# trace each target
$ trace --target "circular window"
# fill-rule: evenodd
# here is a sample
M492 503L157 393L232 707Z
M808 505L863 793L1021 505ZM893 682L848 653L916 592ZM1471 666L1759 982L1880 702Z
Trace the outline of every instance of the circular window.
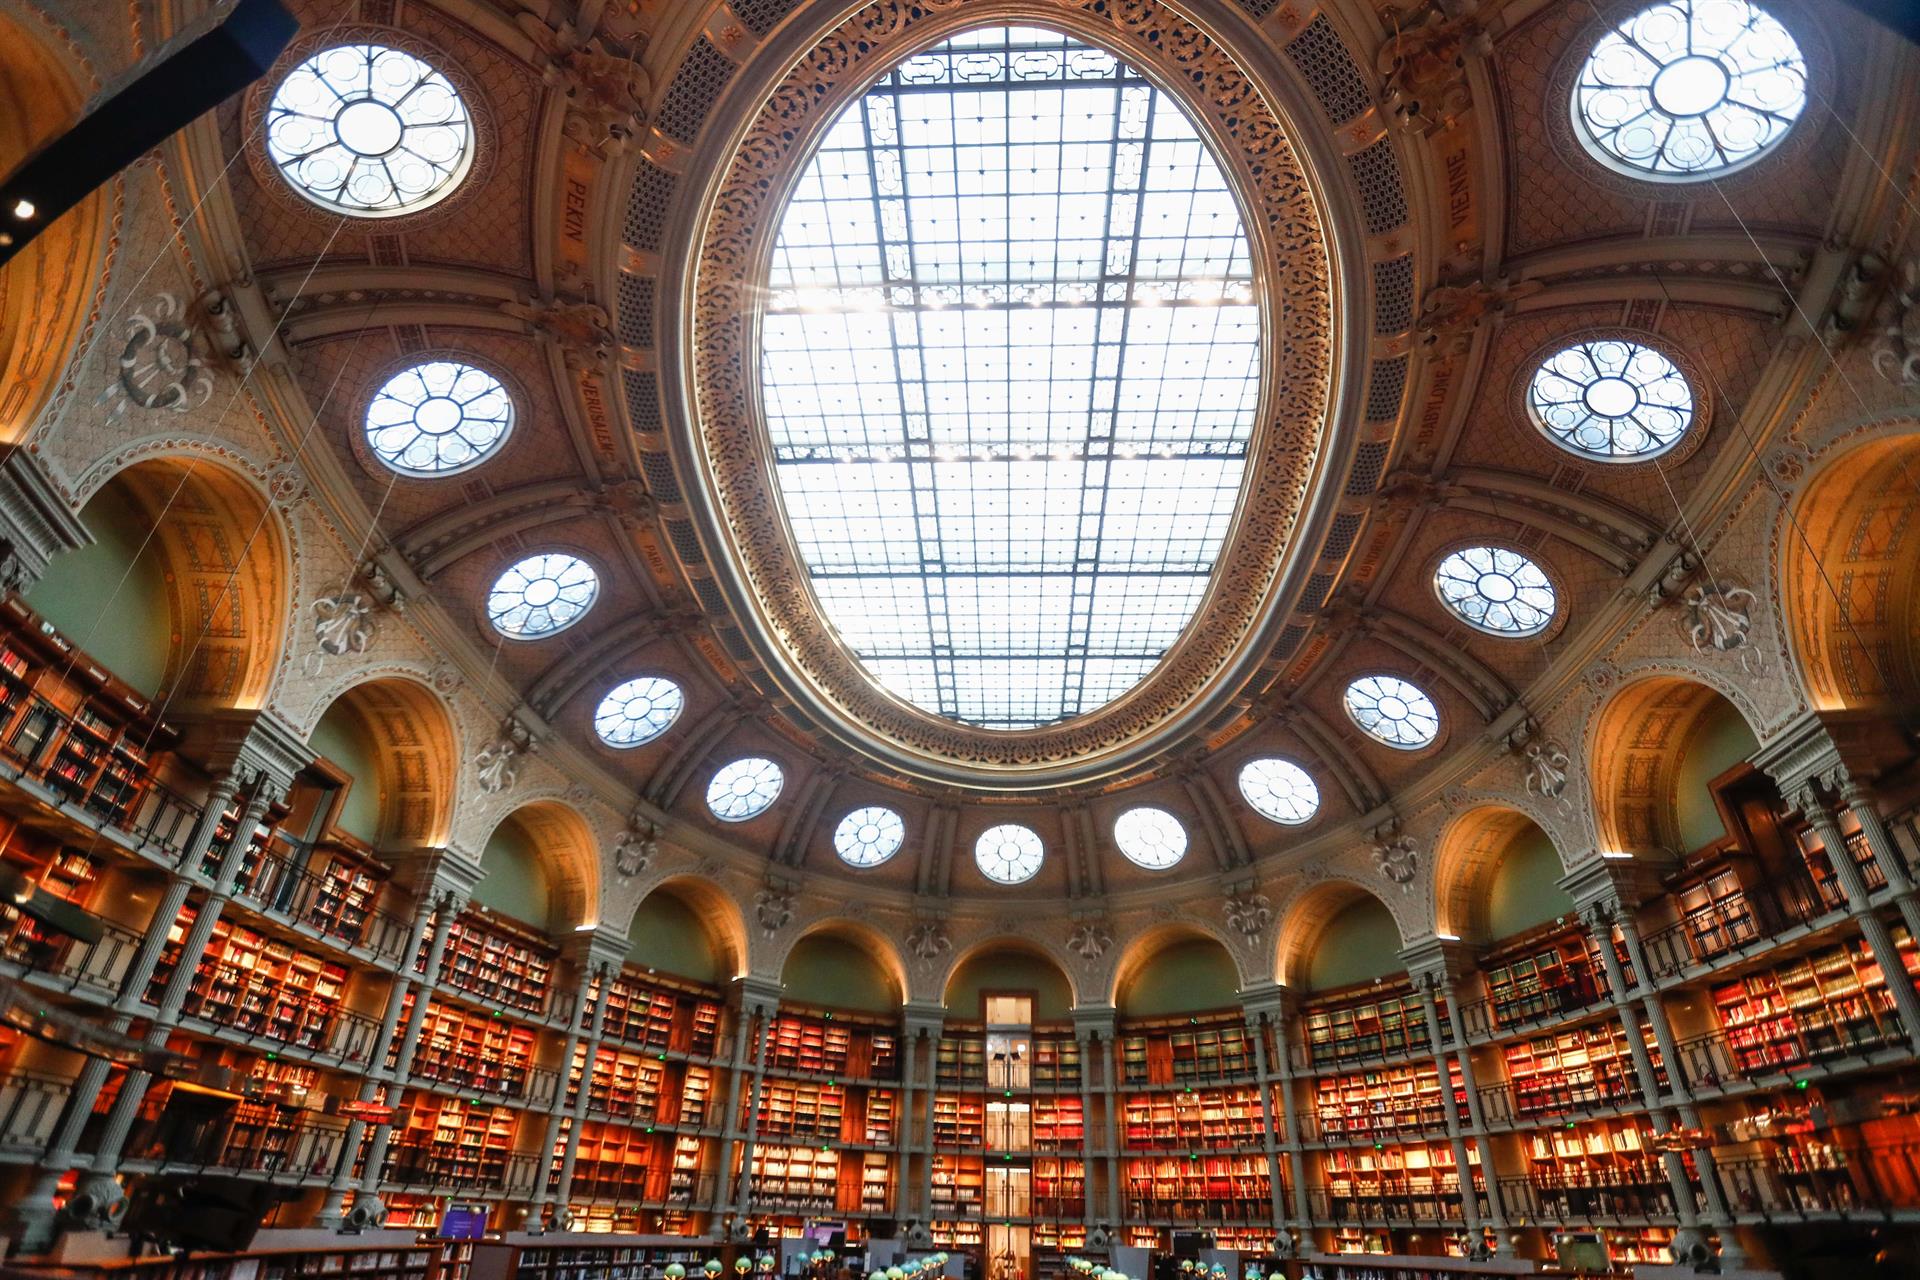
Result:
M431 361L400 371L382 386L368 406L365 422L366 441L378 460L391 469L406 475L433 476L450 474L478 464L502 444L513 425L514 411L511 399L497 378L471 365L448 361Z
M833 834L835 849L842 860L855 867L872 867L887 862L900 848L904 839L904 821L897 812L881 806L868 806L850 812L841 821Z
M779 795L783 782L783 772L775 762L761 757L747 757L727 764L714 774L707 792L707 803L711 812L722 821L735 822L748 820L764 812Z
M1702 178L1734 170L1756 160L1786 136L1806 104L1807 67L1802 52L1783 25L1748 0L1668 0L1641 10L1605 33L1583 65L1574 89L1572 107L1576 125L1591 150L1603 161L1635 176L1659 179Z
M1474 546L1447 555L1437 567L1434 580L1436 591L1445 605L1472 626L1491 633L1508 636L1527 636L1539 633L1552 622L1557 601L1553 586L1538 564L1517 552L1493 546Z
M1539 426L1558 444L1576 454L1603 461L1639 461L1665 453L1677 444L1693 421L1694 397L1687 379L1668 357L1649 347L1621 339L1598 339L1576 343L1547 358L1534 373L1528 389L1529 406Z
M363 217L391 216L423 208L447 196L467 172L473 152L474 129L459 95L443 74L407 52L379 45L351 44L325 50L298 64L276 88L265 120L265 143L269 157L291 185L309 200L328 209Z
M1031 879L1039 871L1045 853L1040 837L1029 828L1016 824L1002 824L989 829L977 839L974 852L976 865L987 878L1003 885L1015 885Z
M1439 719L1437 708L1429 696L1415 685L1391 675L1371 675L1358 678L1349 685L1344 696L1346 711L1360 728L1383 743L1401 749L1417 749L1433 742L1437 734Z
M497 631L510 638L531 639L555 634L579 620L591 606L598 594L598 576L582 559L563 553L544 553L522 559L501 574L487 596L488 617Z
M684 707L684 692L675 682L659 677L639 677L620 683L602 699L594 715L594 729L603 742L617 748L636 747L657 738L677 719Z
M1262 817L1286 825L1300 825L1310 820L1317 811L1320 801L1317 785L1305 770L1293 762L1278 758L1260 758L1248 762L1239 772L1239 789L1246 800Z
M1146 869L1159 870L1171 868L1183 858L1188 846L1188 837L1183 825L1171 814L1158 808L1142 807L1124 812L1115 822L1114 837L1119 850L1128 860Z

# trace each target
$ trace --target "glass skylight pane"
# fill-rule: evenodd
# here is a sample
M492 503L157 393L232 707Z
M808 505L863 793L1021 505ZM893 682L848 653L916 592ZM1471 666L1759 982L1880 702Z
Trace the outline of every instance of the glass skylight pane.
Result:
M925 710L986 728L1023 730L1099 709L1143 680L1182 632L1203 596L1239 498L1259 391L1260 326L1247 241L1229 184L1183 108L1109 54L1042 28L993 28L968 32L911 59L872 87L831 126L781 219L762 333L763 400L788 519L825 615L878 684Z

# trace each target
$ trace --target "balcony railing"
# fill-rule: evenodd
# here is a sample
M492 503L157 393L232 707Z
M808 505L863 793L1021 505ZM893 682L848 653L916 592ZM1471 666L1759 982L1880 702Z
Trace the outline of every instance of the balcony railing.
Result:
M558 1079L557 1072L551 1069L476 1059L453 1052L438 1053L421 1050L416 1055L409 1072L414 1078L453 1086L462 1091L493 1094L524 1101L534 1106L545 1107L553 1101Z
M265 851L254 858L236 886L236 896L258 910L291 924L307 927L350 948L363 946L382 958L397 962L403 955L410 932L407 920L376 907L347 912L335 909L327 902L328 880L282 855Z
M1214 1197L1143 1197L1128 1195L1123 1202L1127 1220L1148 1223L1171 1223L1176 1225L1251 1224L1272 1223L1271 1197L1263 1191L1257 1198L1229 1199Z
M1646 934L1642 942L1655 978L1668 978L1696 964L1706 964L1794 929L1811 925L1832 910L1809 886L1789 880L1756 887L1739 896L1712 902L1689 913L1676 923Z
M1882 1210L1920 1208L1920 1143L1895 1143L1852 1148L1841 1146L1821 1148L1814 1152L1796 1147L1762 1156L1719 1159L1716 1170L1729 1207L1735 1214L1777 1217L1858 1212L1870 1206L1877 1218Z
M1547 1175L1499 1179L1503 1201L1507 1214L1567 1221L1627 1221L1674 1218L1675 1208L1670 1183L1657 1165L1602 1170L1583 1170L1561 1179Z
M1448 1178L1417 1185L1403 1178L1381 1178L1364 1182L1319 1184L1310 1187L1308 1197L1312 1216L1319 1221L1396 1223L1464 1222L1458 1179ZM1484 1185L1476 1185L1475 1193L1482 1217L1489 1212Z
M0 958L13 963L26 975L37 975L68 990L86 988L104 997L117 994L143 939L121 926L102 922L102 938L90 944L67 936L46 937L37 930L21 930L21 915L12 905L0 905L0 934L6 938L0 945Z
M314 1054L364 1062L377 1038L380 1025L377 1020L333 1006L314 1004L305 1005L289 1017L276 1017L255 1004L222 1003L207 996L198 979L183 1001L181 1015L215 1027L224 1027ZM209 970L212 985L240 985L245 979L244 970L222 963Z
M411 1188L425 1188L475 1194L497 1194L510 1198L531 1195L543 1160L531 1153L489 1153L477 1156L448 1152L436 1147L399 1147L391 1151L383 1169L383 1181Z

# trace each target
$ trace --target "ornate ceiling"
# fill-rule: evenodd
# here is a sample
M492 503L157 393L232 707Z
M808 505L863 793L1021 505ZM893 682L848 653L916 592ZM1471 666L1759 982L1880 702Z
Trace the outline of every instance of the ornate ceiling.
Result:
M472 118L471 166L446 200L379 220L344 218L291 192L259 141L277 74L222 111L192 164L225 175L231 217L194 231L243 284L257 341L281 354L294 391L273 409L367 575L391 589L470 681L506 695L509 738L533 743L612 804L630 803L688 845L896 898L1004 896L971 862L975 836L1008 821L1036 831L1047 855L1022 897L1150 896L1172 881L1232 886L1343 855L1489 767L1515 768L1531 732L1669 594L1693 530L1734 513L1764 479L1764 443L1819 379L1788 316L1793 295L1826 306L1853 239L1887 207L1864 158L1891 150L1898 126L1854 100L1866 78L1832 72L1899 58L1889 37L1849 11L1768 4L1799 41L1821 101L1758 163L1706 184L1645 183L1598 162L1576 134L1568 107L1579 66L1605 27L1634 7L1532 0L1427 7L1250 0L814 4L808 1L310 0L288 67L324 47L360 40L410 52L446 76ZM1199 114L1242 197L1268 308L1267 392L1243 510L1200 618L1153 679L1100 713L1020 734L977 733L878 695L820 623L774 502L755 402L753 302L785 183L829 114L902 56L967 25L1040 20L1121 53ZM1693 392L1693 422L1675 448L1650 463L1601 463L1558 448L1529 416L1528 385L1542 358L1580 339L1636 342L1671 360ZM496 451L456 475L402 476L379 463L361 425L387 378L427 358L470 363L498 379L514 402L514 424ZM1441 559L1475 544L1513 549L1545 571L1558 605L1552 623L1523 639L1490 634L1447 609L1432 586ZM599 578L593 608L559 635L503 640L486 613L487 591L508 564L547 551L579 556ZM1405 678L1431 697L1440 723L1433 742L1407 751L1368 736L1342 704L1350 680L1375 673ZM595 710L612 685L638 675L672 679L686 705L663 733L622 750L594 735ZM1299 763L1319 787L1319 811L1297 826L1264 819L1239 792L1241 767L1271 756ZM757 817L721 823L705 804L714 771L747 755L779 763L780 793ZM1191 842L1172 870L1150 870L1115 854L1114 820L1139 805L1173 814ZM902 852L861 870L835 858L832 835L846 813L883 805L904 820Z

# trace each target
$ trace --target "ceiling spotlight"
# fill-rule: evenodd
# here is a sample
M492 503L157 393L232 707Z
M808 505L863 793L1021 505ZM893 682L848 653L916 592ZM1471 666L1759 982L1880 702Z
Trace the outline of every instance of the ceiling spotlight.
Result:
M22 198L14 206L12 211L14 218L25 221L34 218L37 212L36 207L31 201Z

